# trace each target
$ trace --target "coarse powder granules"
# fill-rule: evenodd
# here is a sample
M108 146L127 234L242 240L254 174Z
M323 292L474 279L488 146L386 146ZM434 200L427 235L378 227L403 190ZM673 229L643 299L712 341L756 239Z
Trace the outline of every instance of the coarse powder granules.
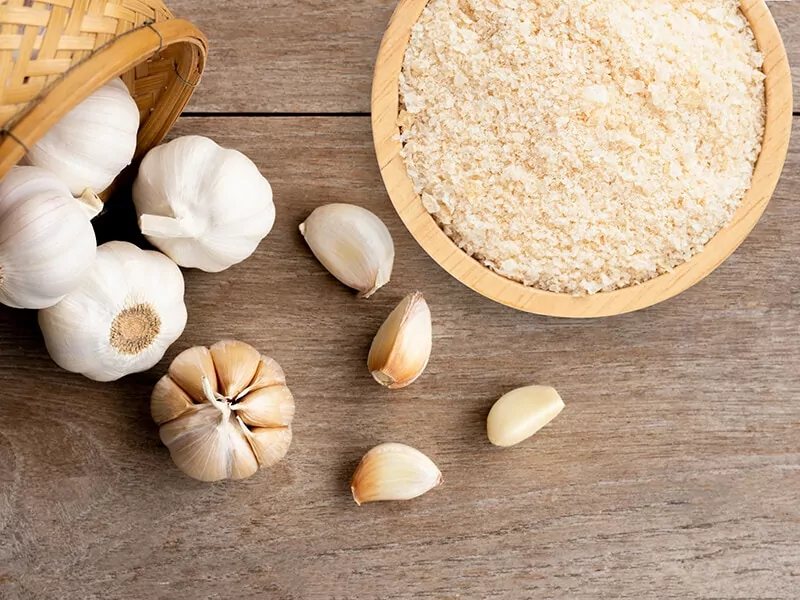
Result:
M460 247L500 274L543 289L580 295L613 290L646 281L690 259L729 221L749 187L763 137L765 117L763 60L737 0L431 0L413 28L400 79L402 153L409 175L427 210Z

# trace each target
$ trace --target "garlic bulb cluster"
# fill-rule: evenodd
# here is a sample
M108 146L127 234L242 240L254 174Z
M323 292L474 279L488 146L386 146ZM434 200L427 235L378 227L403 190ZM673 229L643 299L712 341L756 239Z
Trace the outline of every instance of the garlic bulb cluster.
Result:
M130 243L113 241L99 246L94 264L79 286L55 305L39 312L39 322L49 354L60 367L98 381L112 381L129 374L150 369L162 358L166 350L183 332L187 319L187 313L184 301L184 283L182 274L176 265L162 254L142 250Z
M142 232L149 241L181 266L196 268L210 272L219 272L249 257L272 228L275 218L275 212L270 185L250 159L238 151L222 148L210 139L198 136L185 136L150 150L142 162L133 190L133 196Z
M360 505L368 502L413 499L440 485L443 481L441 472L431 459L421 452L412 447L397 443L384 443L373 448L364 455L351 480L351 489L355 502Z
M361 207L348 204L329 204L316 208L304 223L300 224L300 230L311 250L324 267L342 283L360 292L360 297L367 298L390 281L395 253L392 237L385 224L373 213Z
M243 479L251 476L261 467L268 467L280 461L288 451L292 437L291 425L295 410L294 398L286 386L284 372L275 361L262 355L250 345L236 341L221 341L209 348L195 347L181 353L173 362L167 374L157 384L151 397L151 411L153 418L160 426L160 438L169 450L175 464L186 474L201 481L216 481L224 479Z
M376 381L391 389L403 388L411 384L422 374L428 363L432 349L432 324L430 310L423 296L419 291L405 297L389 316L378 331L371 346L368 358L368 368Z
M53 126L28 152L27 159L29 164L47 169L60 178L68 187L73 196L99 194L109 186L120 172L130 163L135 153L139 123L139 109L121 79L117 78L111 81L86 98Z
M92 265L96 250L96 238L88 217L81 205L58 178L39 168L27 166L13 168L0 182L0 302L15 308L39 309L54 305L78 286Z

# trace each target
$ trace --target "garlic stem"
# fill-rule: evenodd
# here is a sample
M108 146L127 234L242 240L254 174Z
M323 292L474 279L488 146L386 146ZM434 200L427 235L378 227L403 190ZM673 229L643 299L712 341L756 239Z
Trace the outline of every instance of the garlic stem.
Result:
M202 386L205 397L213 406L220 410L221 413L226 417L230 415L231 409L228 402L217 398L215 393L212 388L209 380L206 376L202 376Z
M187 227L183 221L171 217L143 214L139 219L140 229L145 236L150 236L173 239L180 238L191 238L196 237L197 232L192 231Z
M104 203L94 191L90 188L86 188L83 192L80 197L76 198L79 202L84 211L90 220L94 219L104 209Z

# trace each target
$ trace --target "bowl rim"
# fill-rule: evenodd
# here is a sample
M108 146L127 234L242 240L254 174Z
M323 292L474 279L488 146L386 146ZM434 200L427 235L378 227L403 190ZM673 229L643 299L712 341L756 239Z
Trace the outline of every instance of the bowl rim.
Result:
M788 152L793 112L792 84L787 54L777 26L764 0L742 0L739 6L749 22L764 58L763 70L766 76L766 125L762 149L754 170L751 186L729 224L718 232L697 255L669 272L642 283L617 290L580 297L533 288L499 275L459 248L442 230L425 208L408 175L402 158L397 119L399 108L399 76L412 29L429 0L400 0L385 32L376 62L372 86L371 117L374 144L381 174L390 199L401 219L417 242L438 264L459 281L487 298L522 311L551 316L574 318L605 317L639 310L664 301L684 291L706 277L734 252L745 239L761 217L777 185Z

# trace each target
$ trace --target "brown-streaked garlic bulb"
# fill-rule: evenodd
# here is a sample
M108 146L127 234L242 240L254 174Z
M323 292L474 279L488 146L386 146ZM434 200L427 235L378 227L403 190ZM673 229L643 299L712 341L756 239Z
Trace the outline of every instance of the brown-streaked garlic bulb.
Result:
M258 350L243 342L224 340L208 348L200 346L188 349L176 357L165 376L157 384L151 397L151 415L160 427L160 438L169 450L175 464L186 474L196 479L209 482L225 479L243 479L251 476L261 467L269 467L280 461L288 451L292 438L291 424L295 413L294 398L285 383L284 372L276 361L260 354Z

